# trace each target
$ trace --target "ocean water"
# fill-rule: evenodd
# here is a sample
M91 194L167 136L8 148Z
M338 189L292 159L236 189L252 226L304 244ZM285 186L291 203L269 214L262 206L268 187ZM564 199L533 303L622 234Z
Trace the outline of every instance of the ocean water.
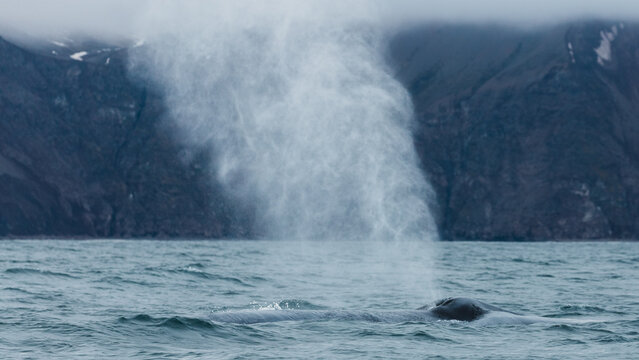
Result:
M639 242L508 243L444 242L434 244L407 242L379 243L364 242L228 241L0 241L0 359L222 359L351 358L522 359L635 359L639 357ZM425 318L415 309L451 295L474 298L522 315L509 318L485 318L475 322L437 321Z

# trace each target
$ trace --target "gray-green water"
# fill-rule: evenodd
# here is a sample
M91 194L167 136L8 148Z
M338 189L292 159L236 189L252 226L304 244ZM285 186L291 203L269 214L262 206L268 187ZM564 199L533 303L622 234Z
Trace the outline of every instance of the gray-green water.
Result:
M497 359L636 359L639 352L639 243L410 243L235 241L153 242L147 241L0 241L0 358L9 359L128 358L132 359L265 358L384 358ZM406 314L445 295L472 297L530 317L542 316L541 321L482 321L476 322L432 321ZM210 320L226 314L341 314L346 316L309 316L295 320L249 324L222 323Z

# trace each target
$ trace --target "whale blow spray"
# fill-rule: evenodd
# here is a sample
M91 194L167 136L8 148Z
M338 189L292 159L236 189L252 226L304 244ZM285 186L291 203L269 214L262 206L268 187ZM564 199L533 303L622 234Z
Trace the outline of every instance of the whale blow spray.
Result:
M406 90L393 77L384 59L385 39L378 13L365 1L338 2L314 1L304 2L286 1L261 2L240 0L231 2L164 2L150 10L147 25L155 30L147 37L147 47L133 55L133 65L142 64L164 91L170 115L187 143L198 148L211 148L216 179L237 202L255 211L256 231L268 237L293 239L433 239L438 235L427 205L434 195L418 166L411 135L412 105Z

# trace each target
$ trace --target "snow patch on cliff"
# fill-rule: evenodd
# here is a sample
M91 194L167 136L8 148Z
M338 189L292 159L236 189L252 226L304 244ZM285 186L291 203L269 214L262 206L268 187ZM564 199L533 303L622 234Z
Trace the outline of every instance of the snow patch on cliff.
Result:
M574 54L574 50L571 42L569 42L567 46L568 46L569 54L571 58L571 61L573 64L576 63L575 57Z
M602 30L600 33L601 39L599 47L595 48L594 50L598 57L597 61L599 65L604 66L605 62L611 61L612 57L612 50L611 46L613 41L615 40L617 36L619 31L616 25L611 27L611 31L606 31Z
M51 40L50 39L50 43L51 43L59 47L66 47L64 48L69 47L64 43L59 41Z
M89 53L85 51L81 51L73 54L69 57L77 61L83 61L83 57L87 55Z

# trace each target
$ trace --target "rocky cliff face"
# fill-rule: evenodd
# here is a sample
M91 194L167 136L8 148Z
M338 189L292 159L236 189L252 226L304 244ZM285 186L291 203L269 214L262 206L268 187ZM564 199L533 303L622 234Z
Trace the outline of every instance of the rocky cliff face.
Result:
M245 235L245 229L236 218L218 189L210 183L205 152L190 155L171 138L172 131L162 119L163 101L143 84L135 85L126 75L126 49L108 49L90 54L81 53L72 58L68 46L52 45L53 49L37 48L40 53L24 50L0 38L0 235L21 236L144 237L224 237Z
M438 194L440 227L444 238L491 239L637 238L639 234L639 27L633 24L593 22L558 26L550 29L524 31L501 27L451 26L431 26L404 32L393 42L392 51L399 76L413 95L418 121L415 143L425 168Z
M412 94L417 116L414 141L426 173L438 196L438 219L443 239L514 239L639 238L639 27L635 24L593 22L522 31L504 27L433 25L402 32L393 40L389 56L398 76ZM83 48L51 43L19 47L0 39L0 236L177 237L220 237L251 236L250 214L242 214L211 179L207 150L195 154L175 141L170 123L163 120L163 100L142 82L132 80L126 73L127 49L85 43Z

